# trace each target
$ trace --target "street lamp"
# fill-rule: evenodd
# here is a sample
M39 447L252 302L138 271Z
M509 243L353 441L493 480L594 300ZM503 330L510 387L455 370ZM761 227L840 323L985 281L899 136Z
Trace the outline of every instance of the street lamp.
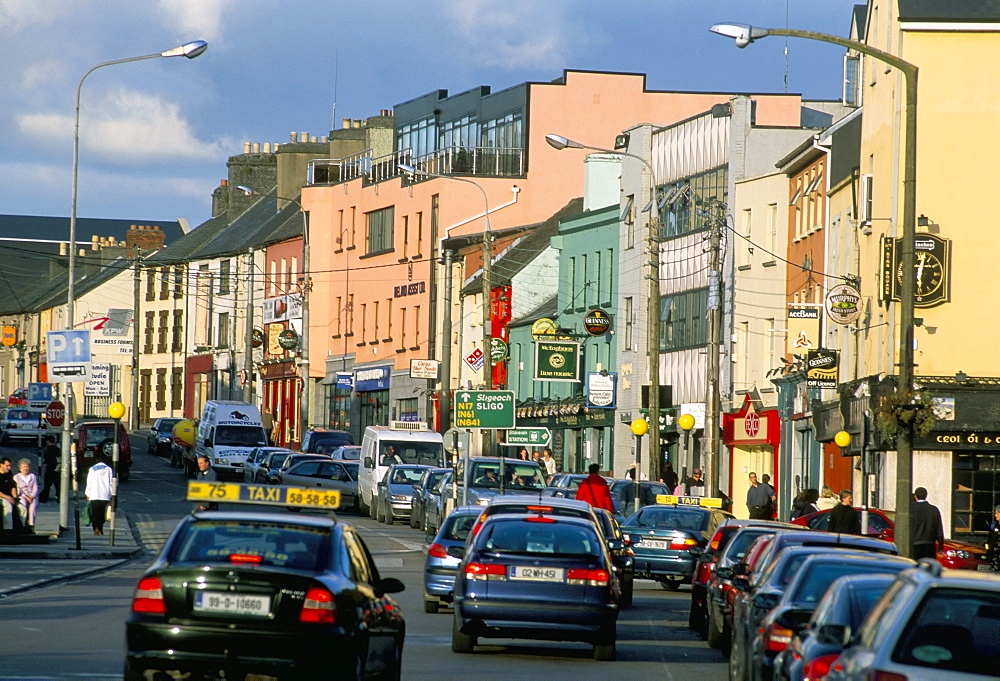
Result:
M309 294L311 290L311 282L308 213L297 199L269 194L260 194L248 186L238 185L237 189L249 196L253 195L272 198L293 203L298 207L303 219L302 235L303 239L303 254L302 258L304 278L301 303L302 325L302 332L300 340L300 363L303 368L303 383L300 410L300 423L299 436L301 440L305 431L309 426L310 412L309 339ZM252 397L251 378L253 369L252 358L252 335L253 331L252 318L253 313L252 296L253 269L251 256L250 276L248 288L250 300L247 313L246 351L245 368L247 379L244 388L244 401L250 402Z
M635 437L636 445L635 464L633 486L634 492L633 511L638 512L641 507L640 495L641 487L640 483L641 473L641 437L647 433L649 426L645 419L640 418L631 421L630 428Z
M650 447L650 466L655 459L659 466L660 422L660 381L659 377L660 359L660 320L659 248L656 239L659 232L659 208L656 194L658 186L654 169L648 160L639 155L616 150L610 150L582 144L559 135L549 134L545 138L549 145L559 151L568 148L583 149L632 158L640 161L650 172L650 218L647 227L649 248L650 287L647 310L647 348L649 368L648 406L649 412L649 422L653 429Z
M75 100L75 117L72 168L72 187L69 238L67 305L67 313L64 328L68 331L73 329L75 313L75 262L79 157L80 125L80 104L82 87L87 77L96 70L103 67L161 57L175 57L182 56L192 59L204 53L208 46L207 42L199 40L190 42L164 52L117 60L101 63L90 68L81 78L76 89ZM66 425L63 431L61 446L65 462L70 452L74 405L73 400L72 383L68 382L66 388ZM69 499L61 494L59 502L60 527L68 526L69 510ZM69 489L69 467L63 465L61 479L62 489ZM134 336L133 343L137 344L140 340ZM138 320L133 320L134 330ZM133 372L138 371L138 366L134 366Z
M691 456L690 437L692 428L695 426L695 420L692 414L681 414L677 420L677 424L684 432L685 441L684 444L684 458L681 470L682 481L687 478L688 467L691 462Z
M492 237L489 216L490 211L487 193L478 182L459 176L431 173L406 164L397 164L398 169L409 175L449 179L467 183L476 187L482 195L484 202L484 229L482 239L483 274L482 281L483 311L483 323L484 383L487 390L493 390L491 350L492 346L492 315L491 306L492 284ZM441 422L447 427L450 423L450 355L448 361L443 362L442 381L442 395L447 398L439 401L441 408ZM492 438L487 433L486 454L491 454L493 445ZM447 338L444 345L448 346Z
M918 67L889 53L856 41L818 32L793 29L760 28L744 24L718 24L711 27L712 32L734 38L739 47L745 47L759 38L774 35L802 38L830 43L865 54L900 70L904 74L905 90L905 123L903 185L902 247L901 262L902 271L910 274L902 277L900 291L899 374L897 393L906 399L911 396L913 388L914 358L913 351L915 286L915 267L916 172ZM911 555L911 524L909 500L912 494L912 431L904 428L897 439L895 543L901 554Z
M114 421L114 428L112 458L112 467L113 473L111 495L111 499L109 504L110 512L110 545L115 546L115 535L117 508L117 497L120 453L119 432L121 419L126 411L125 405L120 402L114 402L108 406L108 414Z

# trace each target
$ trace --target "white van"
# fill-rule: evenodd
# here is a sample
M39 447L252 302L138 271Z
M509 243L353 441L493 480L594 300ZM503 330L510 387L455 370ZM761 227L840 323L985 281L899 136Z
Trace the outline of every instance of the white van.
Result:
M195 456L208 455L212 467L220 478L228 478L243 479L243 467L248 456L255 447L268 445L260 413L256 406L240 401L210 400L206 402L199 424L195 450Z
M441 434L427 429L426 424L417 422L392 421L389 426L368 426L364 432L358 480L359 505L361 515L366 516L370 514L372 499L377 489L377 483L381 481L389 467L396 463L427 465L437 467L445 467L445 455Z

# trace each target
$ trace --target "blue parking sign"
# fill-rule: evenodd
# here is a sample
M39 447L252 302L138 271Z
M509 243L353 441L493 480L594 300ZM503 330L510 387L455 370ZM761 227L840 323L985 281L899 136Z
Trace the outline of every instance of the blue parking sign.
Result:
M71 331L48 331L47 336L47 357L50 380L54 382L69 382L86 380L90 375L91 353L90 330L73 330Z

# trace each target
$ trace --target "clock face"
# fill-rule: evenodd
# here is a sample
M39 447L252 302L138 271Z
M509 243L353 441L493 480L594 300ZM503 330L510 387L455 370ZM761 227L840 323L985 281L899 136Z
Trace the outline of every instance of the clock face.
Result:
M944 283L944 268L940 259L932 253L924 251L915 253L915 298L919 301L938 292ZM901 263L897 269L896 277L899 284L903 281L903 267Z

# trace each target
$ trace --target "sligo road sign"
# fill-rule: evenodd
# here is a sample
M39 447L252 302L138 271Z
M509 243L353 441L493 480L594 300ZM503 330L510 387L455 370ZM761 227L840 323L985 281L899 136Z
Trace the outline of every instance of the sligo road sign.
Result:
M456 393L453 414L456 428L508 429L515 427L515 414L514 410L515 400L513 391L501 391L497 390L485 391L461 390Z

